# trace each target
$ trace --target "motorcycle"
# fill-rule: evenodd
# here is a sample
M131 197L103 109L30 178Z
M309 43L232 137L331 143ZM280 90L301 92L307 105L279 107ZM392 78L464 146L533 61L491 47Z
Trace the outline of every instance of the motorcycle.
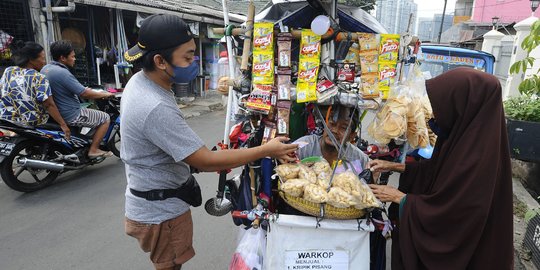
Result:
M42 189L48 186L61 174L68 171L79 170L91 165L99 164L104 161L106 157L88 158L88 152L96 129L71 127L72 133L70 140L66 139L59 125L55 123L48 123L33 128L23 127L4 120L0 120L0 143L0 175L8 187L21 192L31 192ZM119 158L120 154L119 148L120 138L120 101L117 97L108 99L95 101L98 109L110 114L110 125L100 145L100 150L110 151Z

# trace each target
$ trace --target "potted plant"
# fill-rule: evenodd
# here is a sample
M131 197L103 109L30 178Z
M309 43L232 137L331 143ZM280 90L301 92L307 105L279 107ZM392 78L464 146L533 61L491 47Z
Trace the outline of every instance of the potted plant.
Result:
M540 81L540 69L523 80L518 89L521 95L510 98L504 102L505 112L507 119L507 126L512 157L521 160L536 162L540 162ZM510 69L510 74L516 74L521 72L525 73L528 68L532 68L535 60L529 53L540 45L540 19L532 25L530 34L522 42L521 46L527 53L527 57L514 63Z

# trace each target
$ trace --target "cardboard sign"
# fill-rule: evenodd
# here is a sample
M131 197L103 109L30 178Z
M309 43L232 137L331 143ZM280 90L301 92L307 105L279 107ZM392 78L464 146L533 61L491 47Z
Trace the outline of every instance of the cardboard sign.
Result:
M314 270L321 269L344 270L349 270L349 255L347 251L341 250L296 250L294 251L285 251L285 265L287 270L305 269Z

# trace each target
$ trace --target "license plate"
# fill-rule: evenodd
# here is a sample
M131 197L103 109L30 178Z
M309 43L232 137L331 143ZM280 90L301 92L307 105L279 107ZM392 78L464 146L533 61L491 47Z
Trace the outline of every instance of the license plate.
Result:
M0 155L9 156L11 153L16 144L7 142L0 142Z

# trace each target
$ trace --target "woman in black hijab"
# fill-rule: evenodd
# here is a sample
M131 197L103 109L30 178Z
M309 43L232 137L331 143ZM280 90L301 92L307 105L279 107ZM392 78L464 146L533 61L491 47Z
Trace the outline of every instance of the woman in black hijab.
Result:
M470 68L457 68L426 82L427 92L433 108L435 124L431 127L439 134L432 159L404 165L374 161L370 164L373 171L395 170L402 172L398 189L388 186L371 185L376 196L382 200L393 202L390 210L391 218L396 221L397 229L393 232L392 269L513 269L513 229L511 167L500 83L496 77Z

